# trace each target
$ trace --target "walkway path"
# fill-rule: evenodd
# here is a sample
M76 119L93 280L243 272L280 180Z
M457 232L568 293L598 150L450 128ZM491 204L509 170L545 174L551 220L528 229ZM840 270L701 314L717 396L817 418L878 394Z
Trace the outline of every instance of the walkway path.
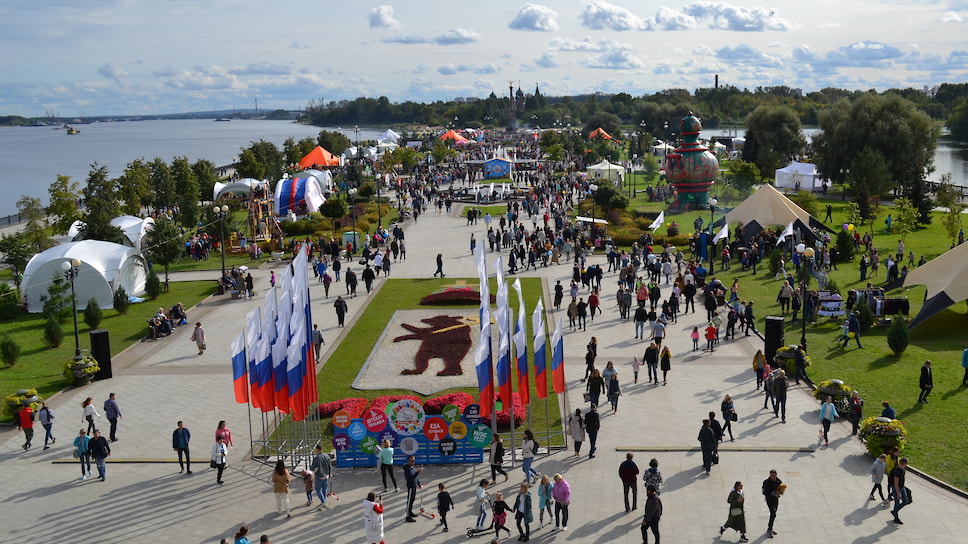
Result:
M105 544L138 541L214 543L246 524L256 537L267 532L275 543L362 542L361 498L380 484L374 469L340 470L333 481L340 500L323 513L305 508L301 482L292 483L293 518L275 515L268 468L247 459L247 407L234 403L227 346L244 324L245 313L262 301L233 301L213 296L189 312L189 322L202 321L208 338L209 352L199 357L188 339L192 327L180 327L173 336L115 354L115 379L60 393L52 399L58 444L43 452L41 431L29 453L21 451L22 436L7 428L0 436L0 481L4 482L4 511L10 539L43 542L86 540ZM669 330L674 362L668 386L644 384L645 369L634 386L628 363L646 347L610 305L614 274L605 278L605 312L583 332L565 333L569 405L582 406L583 349L590 336L598 337L600 368L610 359L617 364L625 391L616 415L604 409L596 459L560 453L538 459L535 468L544 473L561 472L573 487L572 515L567 533L532 527L535 541L639 543L641 510L625 514L616 468L631 448L641 469L655 456L664 475L662 531L665 543L715 542L727 512L726 495L736 479L746 483L749 537L762 542L768 514L758 489L772 467L789 486L776 525L781 541L914 542L967 542L968 501L909 476L916 502L901 513L906 525L897 528L879 502L868 502L870 460L845 423L834 424L830 448L817 447L818 405L803 387L791 390L786 425L764 410L748 363L761 342L753 336L721 344L714 354L693 354L687 332L704 316L686 314ZM436 483L446 483L458 506L449 516L451 533L442 534L436 521L403 522L404 493L386 496L387 543L463 542L463 528L472 524L473 486L490 472L482 466L429 466L423 473L425 508L435 508ZM469 228L463 218L430 214L406 225L408 260L392 266L393 278L424 278L432 275L437 251L444 253L447 278L476 278L475 266L469 250L470 232L486 240L484 222ZM80 427L80 401L91 395L98 409L113 390L124 412L105 482L80 480L68 446ZM721 464L704 476L696 440L701 419L728 393L733 395L740 418L735 427L736 441L722 445ZM217 486L206 462L217 423L227 419L235 440L223 486ZM329 351L349 329L337 329L331 303L344 284L333 284L333 296L324 300L321 284L311 284L314 318L323 330ZM178 419L193 431L194 476L178 474L169 439ZM546 287L570 277L571 265L563 264L522 275L546 278ZM253 270L257 290L267 288L270 263ZM521 473L515 468L510 481L496 486L512 497ZM352 319L369 299L364 295L347 301ZM739 535L729 532L722 539L735 542ZM147 459L149 463L119 461Z

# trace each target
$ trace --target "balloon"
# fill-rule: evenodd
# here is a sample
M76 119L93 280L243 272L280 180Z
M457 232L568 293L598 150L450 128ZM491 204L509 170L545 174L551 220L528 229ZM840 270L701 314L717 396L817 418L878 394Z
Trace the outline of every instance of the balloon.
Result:
M851 231L855 228L853 224L849 224L848 227L848 231Z
M799 253L804 253L805 247L806 246L802 243L801 243L796 246L796 252Z
M807 258L811 258L815 256L815 252L813 248L806 248L803 253Z
M850 230L849 227L849 225L845 223L842 226L844 230Z

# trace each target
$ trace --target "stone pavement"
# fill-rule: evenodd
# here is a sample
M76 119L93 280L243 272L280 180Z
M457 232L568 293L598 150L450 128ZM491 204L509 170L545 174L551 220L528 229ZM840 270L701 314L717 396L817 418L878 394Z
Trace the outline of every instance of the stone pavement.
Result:
M775 525L778 541L925 542L968 542L963 526L968 516L968 501L910 475L907 479L917 501L902 511L903 527L896 527L880 502L868 502L870 460L861 444L849 436L849 425L840 421L833 426L831 447L817 447L818 405L803 387L791 389L786 425L764 410L750 367L751 355L763 343L754 336L721 344L714 354L692 353L688 333L705 315L685 314L668 332L674 359L667 386L646 384L644 367L638 384L632 384L631 357L642 354L647 344L633 339L633 324L619 322L611 301L615 274L607 274L602 286L604 312L583 332L565 332L567 403L572 411L582 403L585 344L592 335L599 339L598 367L614 360L624 387L618 414L604 408L596 459L560 452L538 458L534 467L545 474L562 473L572 486L573 500L568 532L531 528L535 541L638 543L644 491L640 492L640 510L625 514L616 468L631 449L641 470L656 456L664 477L662 531L666 543L715 542L728 510L725 498L735 480L746 483L748 537L762 543L768 514L758 488L772 467L789 486ZM322 512L305 508L301 481L292 484L293 518L275 514L268 467L248 459L248 417L246 407L234 403L228 347L244 323L245 312L262 302L211 297L189 312L189 322L202 321L210 349L197 357L187 325L170 337L135 346L115 357L115 379L60 393L51 399L59 443L43 452L40 425L31 453L21 451L22 436L9 428L0 433L0 473L9 538L54 543L81 538L101 544L142 540L212 544L248 524L252 541L267 533L276 544L320 542L363 542L360 502L366 492L381 487L376 469L339 470L333 481L339 500ZM486 464L475 466L428 466L422 475L424 508L435 510L436 483L445 482L458 507L448 517L452 531L442 534L436 520L404 524L405 492L385 496L386 542L461 542L474 519L473 496L477 480L490 475ZM477 278L469 247L470 232L485 241L484 221L470 228L462 218L431 213L406 224L408 260L393 265L391 278L424 278L432 275L437 251L444 253L447 278ZM98 410L111 391L116 392L124 415L109 463L107 481L80 480L69 445L81 426L80 401L91 395ZM734 428L735 441L721 445L721 462L708 477L703 473L696 435L705 413L716 410L726 392L733 395L739 419ZM327 300L320 284L311 284L314 319L325 333L327 354L351 328L338 329L331 305L344 286L335 282ZM217 421L227 419L235 441L222 487L206 463ZM179 419L193 432L194 475L178 474L169 438ZM522 274L546 278L546 307L554 280L570 278L571 265L564 264ZM522 475L515 466L510 481L494 486L511 500ZM348 300L350 325L368 299L365 294ZM272 264L254 270L257 290L265 291ZM739 535L728 531L721 540L736 542ZM562 312L550 312L550 327ZM605 263L599 254L590 261Z

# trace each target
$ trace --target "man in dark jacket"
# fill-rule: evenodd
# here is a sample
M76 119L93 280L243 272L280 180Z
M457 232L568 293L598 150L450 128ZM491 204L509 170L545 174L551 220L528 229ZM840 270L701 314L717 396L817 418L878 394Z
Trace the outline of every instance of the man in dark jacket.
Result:
M787 381L785 375L785 371L779 369L778 374L773 381L774 410L775 417L781 417L782 413L782 422L785 423L785 409L787 397Z
M704 306L707 311L707 316L706 320L711 321L718 307L715 294L711 291L705 295Z
M184 472L187 467L187 474L191 475L190 462L190 453L189 449L190 433L188 429L184 426L182 421L178 421L177 426L172 435L172 449L178 453L179 464L181 468L180 472ZM182 459L184 455L184 465Z
M417 490L420 484L418 477L423 467L415 467L415 459L412 455L407 458L407 464L404 468L404 474L406 481L407 489L408 493L406 522L415 522L417 515L413 510L413 508L416 497Z
M370 266L371 265L367 265L362 273L362 277L368 294L371 292L373 283L375 279L375 274L373 270Z
M107 439L100 435L99 431L95 429L92 438L89 443L89 450L96 464L99 473L99 477L103 482L106 477L106 465L105 463L106 457L110 456L111 451Z
M762 492L765 497L766 504L770 513L768 525L767 536L772 539L776 533L773 529L777 511L780 494L778 489L782 482L777 476L777 470L770 470L769 477L763 481L762 488Z
M345 301L340 295L334 303L334 308L337 315L338 321L338 326L342 327L344 326L345 318L348 309Z
M589 439L590 445L589 459L594 458L595 456L597 437L600 427L600 418L595 404L592 404L589 412L585 416L585 429Z
M661 501L657 495L657 490L655 486L651 485L647 487L647 497L641 531L644 544L648 544L647 532L650 528L655 538L656 544L659 544L660 535L659 532L659 522L662 512L662 505Z
M347 268L346 275L346 280L347 294L351 294L354 298L355 296L358 283L356 273L349 268Z
M697 439L700 443L702 452L703 464L706 474L710 473L712 462L712 457L716 447L716 436L714 430L711 428L709 419L704 419Z
M921 369L919 384L920 384L920 393L918 401L919 404L926 404L928 395L931 391L933 387L933 377L931 369L931 361L927 359Z
M630 512L629 501L629 492L631 489L632 495L632 506L631 510L637 509L637 475L641 472L633 460L633 454L629 451L626 456L626 460L620 464L618 472L623 484L623 492L626 512Z
M685 298L684 307L682 313L689 311L690 305L692 308L692 312L695 312L694 298L696 294L696 287L694 283L687 283L683 289L683 294Z
M844 339L843 347L846 348L850 338L850 333L853 333L858 347L859 348L864 349L860 342L860 330L859 311L854 311L850 318L848 320L848 337Z
M751 329L755 332L756 331L755 324L755 318L753 310L753 302L752 300L747 303L744 317L746 326L745 333L748 337Z

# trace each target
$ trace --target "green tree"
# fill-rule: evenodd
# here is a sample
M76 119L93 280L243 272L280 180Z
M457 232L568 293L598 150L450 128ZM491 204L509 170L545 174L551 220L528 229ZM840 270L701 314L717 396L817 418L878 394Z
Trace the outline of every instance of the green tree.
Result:
M348 212L348 207L341 197L334 197L326 200L319 210L319 211L323 216L334 220L344 217Z
M860 205L856 202L852 201L847 203L845 208L846 224L855 224L855 227L863 224L863 218L860 212Z
M917 209L909 199L905 197L899 197L894 200L892 228L901 236L902 241L905 240L906 236L916 228L918 221L918 213Z
M151 173L151 165L143 159L137 159L127 164L123 174L117 179L117 196L122 203L121 208L122 213L133 216L139 216L142 207L150 204L152 200Z
M841 228L838 232L836 239L836 246L839 254L838 259L842 262L849 261L853 257L855 249L854 242L851 234L847 231Z
M613 197L619 194L619 192L615 186L608 180L598 180L597 187L599 188L594 192L593 197L596 204L601 207L608 207Z
M266 170L264 165L259 162L254 152L245 148L241 154L236 169L240 178L251 178L259 180L265 179Z
M801 154L806 145L806 141L802 133L798 116L794 110L785 106L774 106L760 105L746 118L746 142L743 149L743 159L748 162L754 162L759 169L762 177L772 179L775 175L775 170L784 166L795 156Z
M946 123L951 132L952 137L963 141L968 139L968 100L963 97L959 97L955 102L953 110Z
M145 284L145 292L150 301L155 299L162 293L162 286L158 277L153 268L148 268L148 271Z
M91 330L97 329L101 322L103 317L102 311L96 298L94 297L89 299L83 312L83 317L84 321Z
M110 224L111 220L118 216L120 211L116 191L116 182L108 178L107 168L103 166L98 166L96 162L91 168L84 191L85 207L85 212L83 216L84 225L80 228L80 238L87 240L99 240L120 243L123 237L121 229Z
M812 216L818 216L818 201L816 196L810 191L800 191L789 198L802 209Z
M186 157L178 157L173 160L171 168L172 177L175 183L180 223L189 228L194 228L199 223L199 186L191 165Z
M735 189L743 193L750 192L754 186L760 183L760 172L758 168L754 163L741 160L734 160L729 163L729 170L726 176L727 182Z
M276 181L282 178L285 165L283 153L271 142L263 140L258 140L260 141L251 143L248 149L254 154L257 160L264 168L264 176L255 179L269 179L273 189Z
M351 146L350 140L340 132L327 131L323 130L317 135L317 144L332 153L338 156L342 155L343 151L347 148Z
M584 124L582 135L586 137L592 132L599 128L601 128L613 138L617 139L621 137L621 119L615 114L603 111L599 111L590 115Z
M436 164L441 164L448 158L456 156L457 152L453 149L448 147L442 142L438 140L434 144L431 154L433 157Z
M404 146L405 147L399 147L392 152L389 156L392 164L399 164L404 172L413 172L417 165L419 160L416 150L412 148Z
M69 283L61 274L54 274L51 281L48 286L46 295L41 295L40 300L43 305L43 315L48 318L52 318L61 323L65 322L71 316L72 308L71 288Z
M165 285L169 283L169 266L182 255L184 247L184 238L182 231L176 223L164 216L160 216L149 229L147 233L147 252L153 262L162 265L165 271Z
M171 175L171 171L167 163L160 158L156 157L150 164L150 183L152 195L151 200L155 209L172 207L176 203L175 184Z
M200 159L191 165L196 178L201 198L204 201L214 197L214 186L218 179L215 165L211 161L204 159Z
M849 172L845 174L846 180L856 195L865 195L869 198L879 198L888 195L894 186L894 181L891 176L887 161L881 152L868 146L862 149L851 163Z
M131 304L128 298L128 295L123 286L119 285L113 294L113 306L119 315L126 315Z
M288 137L283 144L283 152L285 163L288 165L294 165L298 163L302 156L300 154L294 137Z
M891 327L888 329L887 338L888 344L895 356L900 357L907 347L909 343L909 332L906 321L903 316L898 315L893 318Z
M49 202L47 210L48 223L55 234L67 234L71 225L82 216L77 203L82 195L78 183L71 180L70 176L57 175L57 179L48 188Z
M960 192L950 183L952 176L950 172L942 175L942 182L936 193L936 199L938 206L945 207L948 211L944 212L942 223L946 233L953 242L957 240L958 234L962 227L962 213L965 207L960 201Z
M14 340L10 336L5 334L0 341L0 357L8 368L14 366L19 358L21 351L21 345Z
M55 348L60 346L63 341L64 333L62 326L58 320L52 317L48 317L46 320L44 330L44 343L50 348Z
M0 253L3 257L3 262L13 267L15 285L19 292L22 280L22 274L31 257L33 256L34 250L27 240L23 232L19 232L12 235L3 234L0 238Z
M54 246L55 242L50 238L46 222L44 209L39 198L22 195L16 204L20 215L26 221L21 229L24 239L35 252L39 252Z

